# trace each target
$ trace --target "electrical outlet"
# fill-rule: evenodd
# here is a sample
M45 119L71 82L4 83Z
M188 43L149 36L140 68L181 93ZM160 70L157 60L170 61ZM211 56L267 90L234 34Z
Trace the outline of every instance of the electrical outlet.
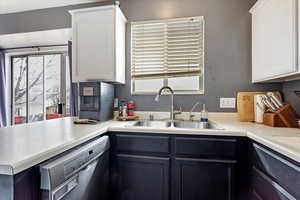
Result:
M220 108L235 108L236 106L236 98L220 98Z

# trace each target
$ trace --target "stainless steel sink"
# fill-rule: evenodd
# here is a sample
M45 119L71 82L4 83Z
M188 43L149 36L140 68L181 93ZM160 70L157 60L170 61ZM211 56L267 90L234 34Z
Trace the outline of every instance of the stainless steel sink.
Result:
M194 121L175 121L174 123L174 127L177 128L196 129L211 129L218 130L222 130L224 129L220 127L216 124L212 122L208 122L207 126L203 126L203 123ZM138 127L144 127L161 128L166 128L171 127L171 122L163 121L137 121L136 123L131 126Z
M146 127L161 128L166 128L171 126L171 123L166 121L140 121L136 122L133 126L138 127Z
M196 129L210 129L221 130L224 129L220 127L216 124L212 122L208 122L207 124L201 123L203 122L187 121L176 121L178 122L174 122L174 126L178 128Z

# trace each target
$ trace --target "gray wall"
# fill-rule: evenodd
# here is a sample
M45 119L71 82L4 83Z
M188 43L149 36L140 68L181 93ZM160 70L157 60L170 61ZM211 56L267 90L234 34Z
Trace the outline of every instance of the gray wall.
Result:
M148 20L176 17L183 17L204 15L206 22L206 38L205 91L205 95L179 95L175 97L175 105L182 106L185 111L190 109L193 103L199 101L207 104L209 111L234 111L230 109L219 109L219 97L234 97L238 91L275 90L281 90L281 84L260 84L252 85L251 80L251 17L248 11L256 0L149 0L121 0L121 7L129 21ZM0 34L63 28L71 26L71 18L66 10L82 7L86 7L105 4L107 3L90 4L47 9L18 13L14 14L0 15ZM138 110L149 110L166 111L169 107L169 101L168 97L162 97L160 103L153 102L154 96L147 95L130 96L130 75L129 71L130 67L130 25L128 25L127 38L127 85L117 87L117 96L122 99L131 99L136 101Z
M282 89L285 99L286 102L292 104L294 108L295 108L299 115L300 113L300 98L295 95L294 91L300 91L300 80L296 80L298 81L291 81L283 83L283 91Z
M0 34L18 33L22 32L26 32L46 30L55 29L66 28L71 27L71 16L68 11L69 10L88 7L104 5L111 3L113 1L108 1L106 2L92 3L68 6L36 10L16 13L6 14L0 14Z
M189 110L194 103L198 101L206 103L209 111L234 111L230 109L219 109L219 97L234 97L238 91L272 90L281 90L281 84L268 84L252 85L251 80L251 16L248 12L256 0L245 0L166 0L122 0L121 5L122 9L129 21L148 20L177 17L200 16L204 16L206 21L205 34L206 55L205 68L205 95L179 95L175 97L175 105L182 106L185 111ZM127 72L127 85L117 87L117 94L119 98L130 99L135 100L139 110L155 110L160 111L169 109L169 97L162 97L160 103L153 102L154 96L137 95L133 96L130 95L130 74ZM127 70L129 73L130 65L130 31L127 32Z

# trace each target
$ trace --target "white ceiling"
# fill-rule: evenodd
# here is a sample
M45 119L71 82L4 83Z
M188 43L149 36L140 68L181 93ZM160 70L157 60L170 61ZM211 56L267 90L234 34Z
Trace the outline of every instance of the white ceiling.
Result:
M105 1L103 0L0 0L0 14L12 13L25 11L32 10L47 8L53 7L57 7L70 5L77 4L94 2Z
M4 35L0 35L0 48L4 49L13 48L37 46L58 45L67 44L68 40L71 40L71 30L69 29L57 29L55 30L40 31L34 32L20 33Z

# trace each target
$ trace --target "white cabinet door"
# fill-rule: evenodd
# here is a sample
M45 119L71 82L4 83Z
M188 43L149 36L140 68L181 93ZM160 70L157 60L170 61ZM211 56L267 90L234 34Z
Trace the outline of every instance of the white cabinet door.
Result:
M260 0L251 11L252 13L252 81L255 82L269 80L287 75L297 71L297 4L297 0Z
M92 80L99 80L117 83L125 83L125 31L126 19L118 6L105 6L101 7L95 7L70 11L72 15L73 43L73 80L77 82Z
M126 54L125 44L126 38L126 23L127 21L120 9L117 9L116 12L116 19L115 28L116 32L115 45L115 66L116 64L115 73L117 82L120 83L125 84L125 74L126 74L125 70L126 62L125 64L126 58L125 60Z

